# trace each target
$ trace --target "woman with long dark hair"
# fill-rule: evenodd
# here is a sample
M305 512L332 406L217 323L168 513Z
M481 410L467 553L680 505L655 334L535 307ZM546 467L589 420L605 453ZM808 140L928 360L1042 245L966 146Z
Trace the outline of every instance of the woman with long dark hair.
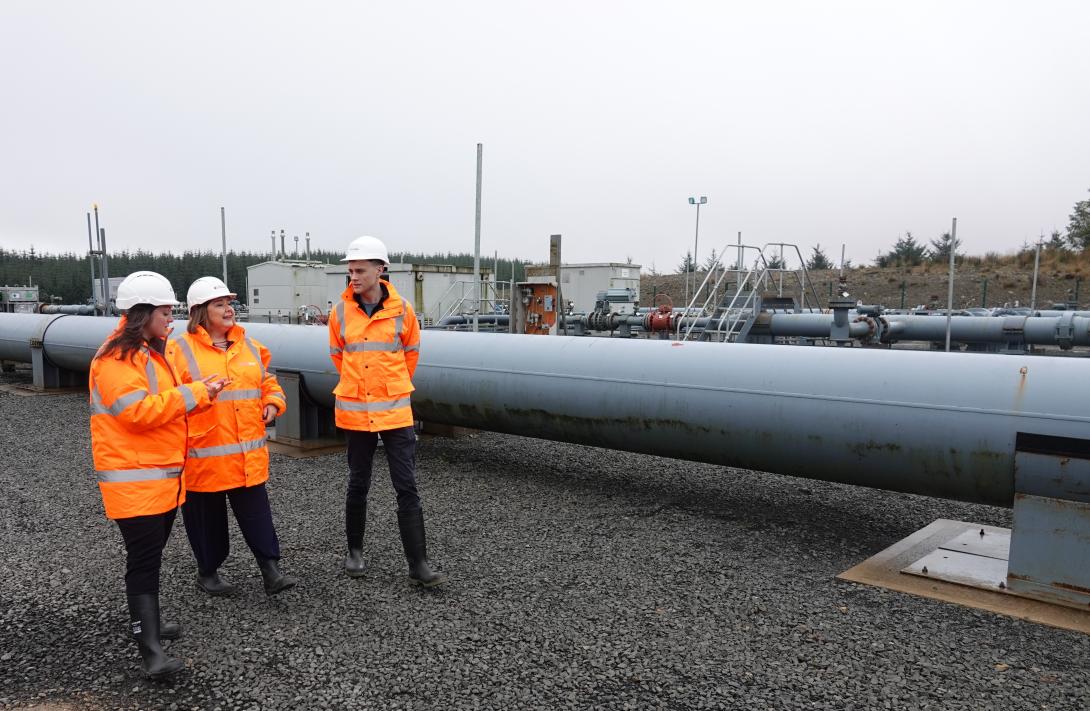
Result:
M128 275L118 287L116 304L124 312L116 330L106 340L91 363L89 379L92 449L96 474L107 517L116 521L126 546L125 584L132 631L138 646L145 675L156 680L181 670L184 663L164 653L160 639L176 639L181 633L180 624L161 625L159 603L161 557L178 509L185 498L183 471L186 452L186 414L209 405L227 383L215 373L197 382L182 384L171 364L173 357L167 339L170 329L172 307L178 303L168 279L154 272L143 271Z

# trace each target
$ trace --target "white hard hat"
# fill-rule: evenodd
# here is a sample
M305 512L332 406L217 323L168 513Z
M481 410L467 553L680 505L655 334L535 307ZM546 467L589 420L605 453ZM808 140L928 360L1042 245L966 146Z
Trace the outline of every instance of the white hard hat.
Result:
M150 271L137 271L127 276L119 285L117 290L116 305L121 310L127 310L139 304L147 304L155 306L169 305L174 306L178 305L173 289L168 279L160 274Z
M370 236L362 236L353 240L349 245L346 252L346 256L340 261L345 262L357 260L377 260L381 261L385 264L389 264L388 252L384 243L376 237Z
M217 298L224 297L236 298L237 294L231 292L223 281L215 277L207 276L195 280L187 292L187 304L189 308L203 304Z

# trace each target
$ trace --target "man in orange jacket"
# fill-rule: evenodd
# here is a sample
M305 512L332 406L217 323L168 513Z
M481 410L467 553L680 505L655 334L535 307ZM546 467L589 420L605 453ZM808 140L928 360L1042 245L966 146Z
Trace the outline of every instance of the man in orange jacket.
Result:
M330 313L328 322L331 358L341 377L335 389L335 424L346 431L349 478L346 497L346 520L347 554L344 566L349 577L360 577L366 572L362 549L373 457L381 436L397 498L399 528L412 582L429 588L446 582L446 576L434 569L427 558L423 514L415 477L416 438L409 394L414 390L411 380L419 357L420 329L412 306L381 276L390 259L383 241L366 235L351 242L343 261L348 263L349 284Z

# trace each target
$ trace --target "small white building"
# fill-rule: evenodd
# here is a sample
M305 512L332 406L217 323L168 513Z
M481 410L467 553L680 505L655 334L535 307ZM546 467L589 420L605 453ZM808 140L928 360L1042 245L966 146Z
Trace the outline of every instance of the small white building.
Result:
M35 286L18 286L14 287L4 286L0 288L0 312L15 313L36 313L39 302L39 288Z
M576 312L588 313L594 310L598 293L612 289L634 289L638 301L640 297L640 264L610 263L561 264L561 297L565 303L571 301ZM553 267L549 265L536 265L527 267L526 272L528 277L551 275Z
M425 326L433 325L448 314L472 313L474 302L474 278L472 267L456 267L452 265L433 265L402 263L391 263L385 277L402 296L409 301ZM327 311L339 300L348 283L347 264L325 265L326 288L323 303L323 311ZM495 307L494 276L491 269L481 266L482 293L480 313L492 313Z
M245 300L248 306L250 321L266 320L296 323L300 321L301 313L309 307L316 307L322 314L326 312L326 301L327 283L325 271L327 264L320 262L298 260L265 261L248 267Z

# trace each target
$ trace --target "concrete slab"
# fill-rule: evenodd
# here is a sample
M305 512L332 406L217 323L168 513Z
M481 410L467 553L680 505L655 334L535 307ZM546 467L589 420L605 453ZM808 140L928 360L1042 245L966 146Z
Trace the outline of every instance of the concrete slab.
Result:
M39 388L31 384L14 383L4 383L0 385L0 392L4 392L20 396L29 397L35 397L80 394L87 395L87 387L79 387L51 388L45 389Z
M960 546L974 534L978 536L981 529L985 531L985 540L990 535L1001 536L1006 529L944 519L940 519L836 577L843 580L866 584L988 611L1051 626L1090 634L1090 610L1082 610L1020 597L998 588L989 590L937 579L932 576L912 575L901 571L937 550Z

